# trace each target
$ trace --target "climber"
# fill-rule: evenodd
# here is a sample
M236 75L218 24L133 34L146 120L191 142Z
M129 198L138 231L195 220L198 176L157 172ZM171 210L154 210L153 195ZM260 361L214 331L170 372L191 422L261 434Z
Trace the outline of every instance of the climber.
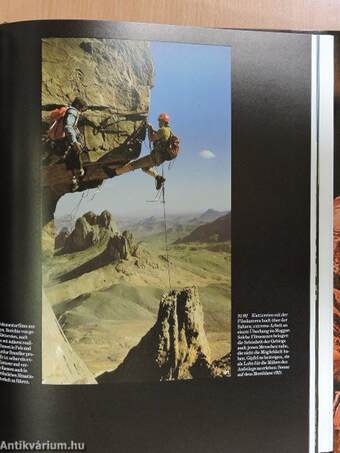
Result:
M73 177L72 178L72 191L76 191L79 187L79 181L85 174L83 167L82 154L84 152L83 141L81 134L77 126L81 114L87 109L87 105L85 101L79 97L76 97L69 108L66 111L63 120L65 135L69 147L65 155L65 162L68 169L72 170Z
M151 125L148 125L148 136L150 141L153 145L153 148L150 154L115 169L105 167L105 170L109 177L119 176L125 173L140 169L155 179L156 185L156 189L160 190L165 181L165 178L157 173L157 171L152 167L161 165L163 162L175 159L179 152L179 139L173 135L169 125L170 120L169 115L165 113L161 113L158 118L159 126L158 132L154 130Z

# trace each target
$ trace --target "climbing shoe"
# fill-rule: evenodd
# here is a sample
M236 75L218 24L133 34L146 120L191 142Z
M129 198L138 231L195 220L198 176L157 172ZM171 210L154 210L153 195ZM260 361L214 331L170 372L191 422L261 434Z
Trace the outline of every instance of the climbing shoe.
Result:
M109 178L111 178L117 176L116 171L107 166L103 166L103 169L105 173L106 173Z
M165 178L159 175L157 175L155 179L156 183L156 190L160 190L161 189L163 185L166 180Z

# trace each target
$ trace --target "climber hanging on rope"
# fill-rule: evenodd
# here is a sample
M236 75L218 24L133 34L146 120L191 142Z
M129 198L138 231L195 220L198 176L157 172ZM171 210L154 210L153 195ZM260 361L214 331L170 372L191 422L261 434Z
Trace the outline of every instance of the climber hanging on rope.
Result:
M55 120L50 128L48 134L49 139L63 148L64 152L65 163L68 169L72 171L72 191L76 191L79 187L79 182L84 175L82 154L85 150L83 138L78 128L78 122L82 113L87 109L87 105L85 101L77 96L69 107L62 107L51 112L51 118Z
M173 160L179 155L179 140L172 132L169 125L170 120L169 115L165 113L161 113L158 118L159 128L156 132L149 123L148 128L148 138L153 147L150 154L117 168L113 169L105 166L105 170L109 177L117 176L139 169L151 176L155 179L156 189L160 190L165 181L164 177L158 174L154 167L160 165L164 162Z

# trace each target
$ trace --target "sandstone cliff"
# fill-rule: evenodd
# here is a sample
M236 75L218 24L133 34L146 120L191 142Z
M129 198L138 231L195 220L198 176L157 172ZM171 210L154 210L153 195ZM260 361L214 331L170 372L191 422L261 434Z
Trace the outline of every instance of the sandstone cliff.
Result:
M74 229L65 239L63 250L64 253L72 253L78 251L80 251L109 240L117 231L117 227L110 212L105 210L99 216L92 212L87 212L81 217L77 219Z
M193 287L180 290L174 290L164 294L160 302L158 317L156 323L134 348L130 351L120 366L114 371L105 373L97 378L99 383L146 381L178 380L182 379L224 377L229 375L229 363L223 362L216 364L210 362L210 350L204 327L204 320L202 306L200 302L197 288Z
M65 336L56 318L50 305L43 293L42 306L42 381L44 384L63 385L67 384L71 385L80 384L97 384L95 378L84 363L74 351Z
M89 108L85 115L84 133L89 150L96 152L91 156L96 159L102 154L114 148L122 142L125 135L133 131L135 121L134 116L141 113L148 113L149 106L150 88L153 82L153 65L148 44L144 42L101 39L56 38L43 40L42 53L42 97L43 119L46 119L48 109L56 105L69 105L76 96L80 96L88 102Z
M89 106L79 126L85 137L85 144L89 151L89 161L94 162L107 157L128 160L136 155L136 148L130 156L124 156L125 150L120 147L148 114L150 98L150 89L153 84L154 69L149 43L139 41L103 39L59 38L49 38L42 41L42 116L43 130L47 131L49 123L49 112L55 107L70 104L77 95L85 99ZM44 168L44 186L48 203L46 209L45 218L50 220L57 200L70 190L70 173L48 145L44 148L43 158ZM80 190L99 185L107 176L100 168L92 167Z
M131 232L126 230L121 234L117 233L110 237L106 247L105 254L109 261L114 263L123 260L127 260L131 256L137 257L139 254L139 246L135 241L133 236Z
M55 236L55 230L54 221L52 220L46 224L42 230L42 252L47 256L52 256L54 252Z
M63 228L55 237L54 246L55 250L57 250L63 248L65 245L66 241L70 234L67 228Z

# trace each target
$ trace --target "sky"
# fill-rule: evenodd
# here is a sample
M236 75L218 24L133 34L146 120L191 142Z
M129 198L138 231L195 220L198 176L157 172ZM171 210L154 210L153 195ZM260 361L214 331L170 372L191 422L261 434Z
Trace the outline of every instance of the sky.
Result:
M167 163L163 164L166 181L167 209L169 213L180 213L203 212L210 208L223 211L231 209L231 97L230 47L159 42L150 42L155 70L154 86L151 91L149 121L156 129L158 113L163 112L169 113L171 119L170 128L181 140L181 152L169 172ZM138 216L161 215L162 207L160 203L149 203L156 195L153 179L141 171L136 171L104 182L101 188L96 193L92 191L82 201L77 211L78 216L90 210L98 213L106 209L117 215ZM72 212L79 203L82 194L66 194L59 202L56 211L56 218ZM143 146L142 155L148 154L148 146Z

